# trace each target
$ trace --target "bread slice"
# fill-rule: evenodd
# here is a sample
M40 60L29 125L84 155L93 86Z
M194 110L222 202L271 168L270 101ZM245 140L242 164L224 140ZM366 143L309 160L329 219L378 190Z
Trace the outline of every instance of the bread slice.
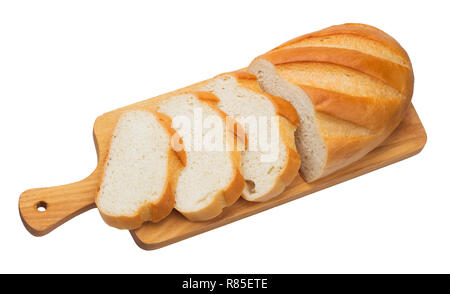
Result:
M296 132L296 146L302 157L301 173L307 182L321 178L359 159L373 149L389 136L402 120L411 101L414 79L411 63L405 50L389 35L373 27L360 24L345 24L332 27L293 39L256 58L249 67L249 72L256 75L261 88L268 93L285 98L296 108L300 119L300 125Z
M245 129L248 141L245 149L242 153L242 172L246 183L242 196L248 201L266 201L280 194L292 181L298 173L300 166L300 155L295 151L294 133L298 125L298 117L295 108L289 103L281 98L275 97L263 92L259 87L255 76L243 71L238 71L232 73L222 74L207 82L201 89L215 94L221 100L216 104L220 109L238 121ZM267 135L273 141L269 142L259 137L260 131L265 131Z
M133 110L121 114L115 127L104 166L100 188L95 201L102 217L107 224L120 229L136 229L145 221L157 222L166 217L174 207L174 195L173 191L179 173L182 168L185 157L184 151L175 152L171 147L171 138L175 132L170 126L171 122L170 118L159 113L149 111Z
M214 105L219 101L215 95L205 92L197 92L178 95L165 98L158 103L158 111L171 117L174 127L181 138L186 152L186 166L180 173L175 191L175 208L187 218L193 221L209 220L219 215L225 207L232 205L239 197L244 187L244 180L242 176L240 167L241 159L240 150L238 149L239 141L234 130L234 126L226 123L226 115ZM208 128L207 121L215 123L216 128ZM211 149L206 143L210 140L216 142Z

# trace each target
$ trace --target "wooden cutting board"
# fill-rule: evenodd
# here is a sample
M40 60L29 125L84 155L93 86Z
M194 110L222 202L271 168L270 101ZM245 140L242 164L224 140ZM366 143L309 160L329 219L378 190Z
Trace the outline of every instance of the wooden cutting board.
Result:
M149 223L145 224L140 228L130 232L133 238L139 247L147 250L156 249L182 240L288 202L388 165L412 156L420 152L426 143L426 133L412 104L404 120L391 136L378 147L357 162L339 171L324 178L309 184L305 182L298 176L285 192L270 201L259 203L250 202L240 199L232 206L228 208L218 217L212 220L204 222L190 222L174 210L167 218L157 224ZM99 117L94 124L94 139L97 151L99 164L94 172L84 180L74 183L61 186L28 190L21 194L19 201L19 209L22 221L30 233L36 236L43 236L75 216L95 207L94 199L99 187L99 172L103 166L103 161L107 151L107 147L116 122L121 113L126 110L141 108L151 108L166 95L147 100L110 112Z

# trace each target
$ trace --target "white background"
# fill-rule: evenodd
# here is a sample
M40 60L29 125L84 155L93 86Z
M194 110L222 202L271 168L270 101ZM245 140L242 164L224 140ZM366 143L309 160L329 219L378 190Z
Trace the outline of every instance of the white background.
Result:
M445 1L172 1L2 1L0 5L0 101L2 205L1 213L0 272L151 273L425 273L450 272L450 220L448 136L450 98L449 87L450 22ZM361 22L377 26L395 37L408 51L414 66L416 81L413 102L428 133L428 142L423 152L412 158L314 194L226 226L155 251L143 251L136 246L127 231L120 231L105 225L95 209L79 216L44 237L33 237L23 228L18 211L18 199L21 192L32 187L51 186L81 180L96 167L96 155L92 137L92 126L96 117L107 111L208 78L216 74L246 66L252 58L293 37L343 22Z

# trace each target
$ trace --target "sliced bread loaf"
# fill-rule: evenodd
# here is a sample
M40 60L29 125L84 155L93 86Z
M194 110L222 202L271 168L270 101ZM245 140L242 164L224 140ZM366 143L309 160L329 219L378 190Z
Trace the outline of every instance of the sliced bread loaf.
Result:
M182 139L186 154L186 166L180 173L175 191L175 208L191 221L199 221L212 219L221 213L224 208L233 204L239 197L244 187L244 181L240 169L241 157L239 147L239 140L236 136L234 126L227 123L226 115L216 107L218 100L216 96L207 92L194 92L167 97L159 102L157 111L168 115L172 120L172 125ZM176 139L172 144L176 144Z
M295 148L294 133L298 125L298 116L294 107L288 102L280 98L272 96L262 91L257 84L256 76L243 71L239 71L231 73L222 74L205 83L200 89L214 93L220 99L216 106L238 121L244 128L248 139L245 150L242 154L242 172L246 183L242 196L248 201L266 201L280 194L292 181L298 173L300 166L300 157Z
M345 24L327 28L323 30L295 38L256 58L249 67L249 72L255 74L262 89L271 94L285 98L297 109L300 119L300 126L296 132L296 146L302 157L301 173L308 182L325 176L359 159L373 149L389 136L402 120L411 101L414 79L411 63L406 51L391 36L376 28L361 24Z
M175 132L170 126L171 122L170 118L162 114L148 111L137 110L123 113L116 124L113 135L111 139L109 151L104 163L104 168L100 188L96 198L96 203L101 215L107 224L120 229L134 229L140 227L143 222L148 221L156 222L166 217L171 211L174 206L174 189L178 175L183 165L185 155L183 150L176 152L171 148L171 138Z

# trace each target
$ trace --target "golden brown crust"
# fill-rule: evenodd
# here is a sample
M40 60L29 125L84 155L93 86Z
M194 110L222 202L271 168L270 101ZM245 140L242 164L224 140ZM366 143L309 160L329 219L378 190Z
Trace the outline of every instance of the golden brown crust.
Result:
M394 98L390 98L380 99L368 97L358 97L323 89L302 85L298 85L307 93L311 100L316 111L322 112L366 128L372 131L378 131L385 128L394 117L398 116L400 105L404 103L404 99Z
M283 44L257 58L266 60L272 63L280 77L303 90L309 97L314 107L316 122L327 150L327 157L320 178L345 166L360 158L379 144L394 130L405 114L413 93L414 76L409 56L396 40L377 28L360 24L345 24L327 28L316 32L298 37ZM324 121L319 120L322 113L335 118L331 131L325 132L321 125ZM329 87L334 78L348 74L347 84L339 87L322 88L319 84ZM347 85L351 85L369 95L364 97L349 93ZM327 83L319 82L321 73L327 73ZM395 89L394 95L388 93L387 89ZM322 38L331 37L324 42L320 42ZM314 71L314 75L308 76L308 71ZM388 56L384 48L394 55ZM342 70L333 70L332 66L341 68ZM377 42L366 46L365 44L372 41ZM360 84L362 78L368 83ZM331 89L340 88L340 92ZM363 76L369 77L374 81L369 80ZM295 69L299 70L303 69L296 74ZM352 38L347 36L358 36Z
M336 171L362 157L378 145L384 140L381 137L373 135L367 135L369 136L351 137L323 137L328 151L327 161L321 177L323 177Z
M138 228L146 221L158 222L170 214L175 204L175 200L173 191L176 185L180 170L182 169L185 164L186 155L184 150L176 152L170 147L168 153L167 178L163 192L157 201L157 202L148 203L139 208L135 215L128 216L124 215L119 215L119 216L107 214L99 209L100 214L103 219L108 225L121 229L126 229L130 230ZM171 128L171 121L169 117L151 110L146 110L155 116L170 136L176 133L174 129ZM103 160L103 169L99 178L103 179L105 171L107 167L106 163L107 155ZM98 208L98 192L94 201L96 202ZM109 142L109 151L112 141L112 135ZM118 119L116 123L117 126Z
M248 80L257 81L257 77L254 75L244 70L237 70L237 71L226 73L225 73L221 75L228 74L233 75L236 79L241 80Z
M216 105L220 100L216 95L210 92L204 91L196 91L194 92L198 99L203 101L213 103L211 104ZM220 109L219 110L220 112Z
M356 23L347 23L345 24L332 26L312 33L303 35L286 42L272 50L277 50L292 44L297 43L303 40L310 38L321 37L325 37L333 35L338 35L347 34L354 35L378 42L386 46L387 46L398 54L404 56L408 61L411 65L409 57L407 53L404 49L396 40L386 33L379 29L368 25Z
M355 50L351 50L339 48L325 47L298 47L269 52L262 57L275 65L287 63L300 62L314 62L329 63L346 67L359 71L382 81L406 96L412 95L412 84L414 78L410 69L396 63L360 52Z

